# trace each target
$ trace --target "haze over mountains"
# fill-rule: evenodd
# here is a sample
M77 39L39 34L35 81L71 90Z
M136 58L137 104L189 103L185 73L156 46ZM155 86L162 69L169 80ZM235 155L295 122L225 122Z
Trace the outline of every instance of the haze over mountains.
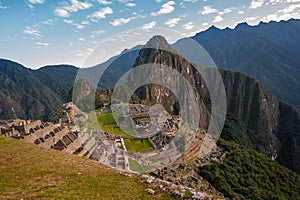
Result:
M221 70L227 94L228 118L223 133L223 137L243 145L263 152L271 157L277 158L280 163L300 173L300 147L300 116L298 111L292 107L276 100L274 96L295 106L299 106L300 94L300 76L299 59L296 52L299 52L299 39L300 25L299 20L290 20L285 22L262 24L253 28L242 23L233 30L226 29L222 30L213 27L204 32L198 34L193 38L206 48L219 67L242 72L261 81L266 87L262 86L258 81L243 74ZM0 60L0 79L3 84L0 91L0 119L14 118L47 120L66 100L67 95L74 82L78 68L66 65L56 66L49 66L36 70L31 70L11 61ZM132 68L139 54L139 50L125 51L116 60L112 59L90 69L96 71L105 65L110 65L99 83L99 90L113 86L121 76L125 72ZM293 119L286 120L287 115L292 113ZM201 89L200 85L194 86ZM196 78L192 76L191 80Z

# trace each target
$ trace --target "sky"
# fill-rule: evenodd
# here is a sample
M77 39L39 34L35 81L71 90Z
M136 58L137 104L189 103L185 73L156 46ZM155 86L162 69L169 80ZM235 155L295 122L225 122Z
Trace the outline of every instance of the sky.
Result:
M139 43L143 44L148 40L151 34L161 34L167 37L172 34L169 42L173 42L183 37L188 37L205 30L213 25L220 28L228 27L233 28L239 23L246 22L251 25L257 25L260 21L264 22L286 20L293 18L300 19L300 0L181 0L177 1L161 0L0 0L0 22L1 26L0 37L0 58L9 59L20 63L29 68L36 69L46 65L63 64L69 64L80 67L95 49L104 48L106 53L101 62L118 53L124 48L130 48ZM135 42L126 39L126 34L132 36L134 32L141 32L134 37ZM121 46L107 41L115 41L121 38L124 42ZM148 35L142 33L150 33Z

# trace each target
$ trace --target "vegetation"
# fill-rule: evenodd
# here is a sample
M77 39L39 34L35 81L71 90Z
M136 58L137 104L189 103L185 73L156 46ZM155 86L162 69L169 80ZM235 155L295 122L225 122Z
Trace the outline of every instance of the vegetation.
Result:
M226 121L224 127L222 131L222 138L226 140L233 141L241 145L246 147L250 147L251 143L251 141L248 136L247 131L247 129L244 123L240 120L235 119L235 118L228 115L226 119Z
M270 159L265 155L252 150L249 150L232 142L220 140L219 145L227 154L225 161L221 164L216 162L210 164L199 168L198 171L201 176L206 179L218 190L231 199L300 199L300 176Z
M130 131L124 131L118 127L117 123L115 121L112 113L105 113L98 116L97 115L97 119L102 130L109 133L113 134L117 136L127 136L131 134Z
M152 169L150 168L152 167L150 167L146 165L142 165L137 162L134 160L129 158L129 161L130 169L137 172L144 173Z
M56 93L52 91L49 87L41 82L30 69L28 69L17 63L7 60L0 59L0 83L1 81L0 98L1 99L0 106L1 111L0 114L0 119L10 119L14 118L31 119L39 119L44 120L49 119L49 116L57 110L63 103Z
M141 152L149 150L152 150L153 148L151 144L148 139L124 139L125 145L128 152Z
M43 199L171 199L169 194L157 191L155 195L149 195L146 190L150 186L138 182L136 176L128 177L117 173L110 169L102 167L95 162L86 158L82 158L53 150L42 148L38 146L11 139L0 137L0 199L34 199L38 198Z
M58 123L60 119L64 118L68 118L67 117L65 106L64 108L63 106L59 108L57 112L56 112L50 116L50 122L57 123Z

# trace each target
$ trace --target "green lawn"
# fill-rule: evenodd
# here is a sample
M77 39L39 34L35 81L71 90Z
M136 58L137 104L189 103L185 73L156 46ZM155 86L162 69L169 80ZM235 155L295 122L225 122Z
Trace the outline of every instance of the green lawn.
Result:
M129 177L118 174L113 170L108 168L99 166L96 162L88 159L79 157L62 152L43 148L35 145L16 140L0 137L0 199L171 199L169 194L156 190L155 195L149 195L145 190L151 186L141 183L139 183L136 176Z
M115 121L113 117L113 114L111 113L104 113L104 114L97 116L99 122L104 123L115 123Z
M113 114L111 113L105 113L96 117L102 130L109 133L113 134L117 136L125 136L132 135L134 134L130 132L132 131L122 130L120 129L116 123L113 117Z
M125 145L128 152L141 152L149 150L152 150L153 148L151 144L148 139L124 139Z
M128 160L129 160L130 169L137 172L144 173L152 169L152 168L146 165L142 165L137 162L134 160L129 158Z

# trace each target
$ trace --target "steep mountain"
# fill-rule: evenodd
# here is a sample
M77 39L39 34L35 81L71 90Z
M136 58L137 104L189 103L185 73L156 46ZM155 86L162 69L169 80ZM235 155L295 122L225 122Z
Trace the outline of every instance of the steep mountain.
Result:
M221 137L227 140L235 141L237 143L246 147L260 151L292 170L300 173L300 114L298 110L290 105L277 100L266 88L255 79L249 77L241 73L235 73L228 71L221 70L221 72L225 85L227 97L227 116Z
M234 73L230 71L220 70L225 85L227 98L227 118L222 137L228 140L233 140L241 144L268 154L272 155L279 146L279 142L275 134L278 130L279 118L279 110L278 105L279 103L273 95L255 79L249 77L241 73ZM240 130L234 130L239 127Z
M298 154L300 147L299 112L291 106L281 103L257 80L240 73L223 70L220 70L225 87L227 99L227 119L222 134L223 138L234 141L249 148L257 150L264 153L273 159L277 159L280 163L297 172L300 173L300 154ZM167 43L165 39L159 36L154 36L141 50L136 60L134 67L148 63L166 64L181 73L197 91L202 115L200 125L204 128L208 123L209 117L209 93L206 88L202 77L196 71L193 65L183 58L178 55ZM150 84L137 90L137 95L142 99L151 104L160 103L164 105L167 111L172 112L172 108L176 101L176 97L164 87L160 85ZM286 118L287 113L293 113L293 119ZM161 50L161 48L155 48L155 44L160 44L165 50ZM175 86L178 80L173 76Z
M298 56L300 39L300 21L292 19L291 20L278 22L262 23L256 26L250 26L245 23L239 24L233 29L227 28L223 30L219 29L214 26L203 32L198 33L193 38L205 48L211 56L219 68L221 68L244 73L259 80L262 83L279 99L295 106L300 109L300 57Z
M67 101L66 100L69 89L73 86L78 70L76 67L68 65L58 65L56 66L46 66L39 69L35 70L32 71L35 76L45 85L50 89L56 93L63 102Z
M0 105L1 112L0 113L0 118L3 119L17 118L28 119L48 119L46 118L59 107L62 103L61 99L57 96L58 95L45 85L34 75L33 70L26 68L19 64L11 61L0 59L0 80L1 84L0 97L1 100Z
M175 74L170 74L163 69L160 65L165 65L170 66L174 69L179 72L184 76L194 89L196 93L198 99L200 99L200 91L196 92L196 86L204 93L205 89L204 87L204 91L201 86L206 84L203 80L200 75L196 75L196 71L190 63L184 58L173 50L164 37L160 36L153 36L147 43L140 51L133 68L147 64L152 63L157 63L159 67L157 68L158 72L157 74L161 74L161 77L155 77L165 81L161 81L166 83L168 79L168 84L175 86L179 89L176 91L172 91L164 85L158 84L149 84L141 88L136 92L140 99L144 99L146 103L153 105L154 104L162 104L166 110L170 113L174 113L174 110L176 103L181 100L177 98L173 92L180 92L180 88L183 87L180 77ZM207 127L208 123L208 111L205 106L204 101L199 101L200 107L200 126ZM186 104L192 106L189 91L183 91L180 96L184 96L181 103ZM141 75L139 74L133 74L129 79L136 81ZM150 73L146 75L151 76Z

